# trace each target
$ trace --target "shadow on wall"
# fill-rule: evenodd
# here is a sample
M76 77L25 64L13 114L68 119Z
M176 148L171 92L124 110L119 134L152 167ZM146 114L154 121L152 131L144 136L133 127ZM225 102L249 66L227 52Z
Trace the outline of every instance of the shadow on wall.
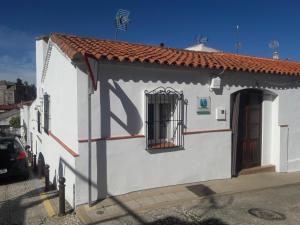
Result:
M160 224L167 224L174 225L172 224L189 225L195 224L204 225L208 225L212 224L217 225L226 225L228 224L217 218L212 218L204 219L204 216L208 214L211 210L224 208L231 205L234 200L233 196L227 196L222 198L218 198L214 196L212 191L208 192L204 191L205 198L201 199L197 204L187 210L200 211L197 214L197 218L193 218L194 222L188 222L176 217L166 215L166 217L150 222L148 222L146 218L143 214L134 211L121 200L113 196L110 196L110 193L107 193L111 200L122 209L139 224L153 224L151 225ZM89 179L81 173L70 166L70 164L61 158L60 161L64 166L74 173L75 176L79 178L88 185ZM196 191L196 186L191 187L192 191L199 193L204 190L208 190L210 188L201 184L200 191ZM105 219L105 221L101 220L92 224L97 224L101 222L108 222L119 218L113 218ZM91 187L98 188L98 183L91 182Z
M136 63L135 66L129 66L123 63L115 63L113 73L112 73L108 67L106 72L100 75L106 79L108 78L115 80L132 81L137 82L142 81L146 83L151 83L160 82L174 84L172 83L185 84L198 84L205 85L210 84L211 78L223 71L220 69L204 69L173 66L175 67L165 66L160 66ZM300 87L300 78L296 76L290 76L275 74L252 73L241 71L226 71L220 76L222 86L226 86L228 88L232 87L251 88L266 88L285 89L290 88L292 89ZM107 62L102 65L107 66ZM219 95L220 93L215 93Z
M127 118L126 124L112 112L110 112L110 117L113 119L124 129L131 135L139 134L140 131L142 127L142 119L138 111L138 110L134 104L122 89L118 83L114 81L113 82L114 86L110 84L107 82L109 90L113 92L120 100L123 108L125 111ZM108 115L105 115L104 118L109 118Z
M113 81L113 84L110 84L108 80L100 81L100 100L99 104L101 105L101 118L100 127L101 137L111 137L111 119L118 123L129 135L134 135L139 134L142 128L143 124L141 116L136 106L126 94L117 82ZM107 143L105 139L101 141L96 143L96 147L97 151L96 153L97 159L97 179L98 199L104 199L107 195ZM114 95L118 97L124 110L126 114L127 121L122 121L115 113L111 111L110 92L114 93Z

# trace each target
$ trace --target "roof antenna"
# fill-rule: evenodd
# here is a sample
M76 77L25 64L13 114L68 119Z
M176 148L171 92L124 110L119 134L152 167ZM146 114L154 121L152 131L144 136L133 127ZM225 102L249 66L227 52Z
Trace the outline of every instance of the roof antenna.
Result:
M242 44L239 40L239 25L236 25L236 39L235 46L236 54L240 54L239 53L240 48L241 50Z
M117 12L115 19L115 40L117 40L118 34L118 30L123 31L127 31L129 22L130 22L129 18L130 12L127 10L119 9Z
M274 60L278 60L279 58L279 52L278 50L279 46L279 42L276 40L271 40L273 41L269 42L268 46L273 50L272 57Z

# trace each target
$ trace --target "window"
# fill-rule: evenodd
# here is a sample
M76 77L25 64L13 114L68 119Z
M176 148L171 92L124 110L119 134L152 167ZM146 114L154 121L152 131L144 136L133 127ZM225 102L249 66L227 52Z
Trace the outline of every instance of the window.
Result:
M24 139L27 144L28 139L27 141L27 131L28 133L27 128L25 121L23 119L23 125L24 135Z
M37 111L37 128L39 133L41 133L41 115L40 111Z
M50 95L46 94L44 96L44 130L48 135L49 127L49 96Z
M150 92L146 91L146 133L146 148L149 149L179 148L182 148L184 144L183 130L184 106L184 100L183 93L178 92L171 88L164 88L160 87Z

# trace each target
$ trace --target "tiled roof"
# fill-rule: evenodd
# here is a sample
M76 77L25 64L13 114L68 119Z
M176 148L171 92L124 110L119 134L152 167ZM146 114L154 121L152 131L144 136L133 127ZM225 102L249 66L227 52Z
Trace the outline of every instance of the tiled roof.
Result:
M170 48L164 47L130 43L126 42L96 39L92 38L87 38L63 34L53 33L50 37L53 42L54 42L72 59L79 55L89 54L97 59L105 59L109 60L136 62L183 66L198 68L223 69L237 71L245 71L255 73L270 73L286 75L300 75L300 63L286 60L276 60L228 53L216 52L198 52L181 49Z

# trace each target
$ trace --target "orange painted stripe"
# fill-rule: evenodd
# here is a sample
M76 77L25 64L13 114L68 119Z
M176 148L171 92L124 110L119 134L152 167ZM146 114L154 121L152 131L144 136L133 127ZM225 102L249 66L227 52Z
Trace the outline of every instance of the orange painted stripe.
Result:
M204 130L188 131L187 131L182 134L187 135L195 134L204 133L219 132L227 132L232 130L230 129L214 129L210 130Z
M65 144L57 137L50 131L47 133L49 133L49 137L50 136L57 142L66 150L74 157L78 157L80 155L78 154Z
M127 139L138 138L142 138L146 136L143 135L130 135L126 136L118 136L110 137L96 138L92 138L91 141L93 142L107 140L116 140ZM84 142L88 142L88 139L80 139L77 141L81 143Z

